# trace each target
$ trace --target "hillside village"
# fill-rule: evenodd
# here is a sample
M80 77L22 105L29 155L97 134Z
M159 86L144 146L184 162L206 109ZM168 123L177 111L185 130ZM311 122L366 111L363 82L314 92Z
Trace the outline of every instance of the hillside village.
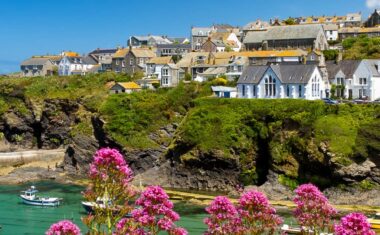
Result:
M353 38L367 37L369 38L380 37L380 11L375 10L364 22L362 13L350 13L344 16L326 16L292 17L267 21L257 20L249 23L242 27L237 27L226 24L215 24L209 27L191 27L191 38L184 37L180 38L154 35L138 36L134 35L129 38L125 47L106 49L97 48L85 55L70 51L64 51L58 55L35 55L20 64L22 77L47 76L55 75L64 76L110 72L134 75L135 81L124 83L118 83L110 88L110 93L128 93L145 89L155 89L159 87L175 87L182 81L194 81L203 82L218 78L222 83L212 87L215 96L227 98L297 98L311 100L334 98L349 99L360 99L364 101L374 101L380 98L380 59L343 60L344 42ZM227 88L224 81L232 81L236 86ZM332 58L326 56L326 52L333 51L336 55Z

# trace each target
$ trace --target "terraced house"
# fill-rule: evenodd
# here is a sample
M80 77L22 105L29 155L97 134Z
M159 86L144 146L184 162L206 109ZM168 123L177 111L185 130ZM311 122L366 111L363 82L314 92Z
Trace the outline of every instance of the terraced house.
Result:
M312 100L316 100L327 97L329 85L328 80L323 78L321 73L317 65L307 64L272 64L270 65L254 65L248 66L240 77L237 84L239 98L267 98L271 99L282 98L291 98Z

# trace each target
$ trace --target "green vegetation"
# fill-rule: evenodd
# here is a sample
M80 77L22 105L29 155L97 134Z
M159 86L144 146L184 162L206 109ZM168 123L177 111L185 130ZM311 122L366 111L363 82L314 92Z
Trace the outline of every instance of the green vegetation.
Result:
M295 25L296 23L295 19L290 17L289 18L283 21L283 23L285 23L287 25Z
M337 60L339 53L339 51L337 50L324 50L323 53L325 57L325 60Z
M342 45L345 51L343 57L344 55L344 59L372 59L379 58L380 56L380 39L379 37L375 37L371 38L365 35L362 35L356 38L349 38L345 39L342 43Z
M187 110L191 107L192 102L197 96L210 95L210 91L203 91L202 87L194 83L186 84L181 84L173 89L160 89L157 91L143 90L145 91L129 94L110 95L101 107L100 112L107 122L105 127L117 141L127 147L144 148L155 146L152 140L147 135L170 123L181 121L180 117L186 114Z
M379 149L378 128L369 133L367 125L373 125L376 115L380 115L379 105L346 105L330 106L318 101L292 100L269 100L221 99L203 98L195 100L195 107L191 109L179 129L178 134L182 143L206 153L213 151L218 151L224 154L217 156L229 159L238 159L241 164L243 181L256 181L258 171L256 163L263 157L269 161L272 169L291 179L297 179L301 182L313 182L324 187L332 183L324 174L323 167L328 171L329 166L325 165L327 157L320 147L324 145L327 151L333 153L331 161L339 164L346 165L360 157L365 159L371 149ZM376 135L363 147L358 146L359 142L365 140L369 135Z

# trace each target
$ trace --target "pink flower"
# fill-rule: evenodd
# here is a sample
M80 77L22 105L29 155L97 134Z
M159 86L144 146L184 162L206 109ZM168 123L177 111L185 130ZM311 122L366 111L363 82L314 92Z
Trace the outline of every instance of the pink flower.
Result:
M311 184L305 184L300 186L295 190L296 196L293 201L295 202L296 208L294 214L299 224L313 230L322 231L330 225L331 218L337 214L337 212L329 203L327 199L319 189L315 186Z
M68 220L63 220L51 225L51 226L46 233L46 235L80 235L80 231L79 227L70 221Z
M261 234L266 231L270 232L274 232L277 228L283 221L280 217L276 215L276 210L272 207L270 205L266 197L263 193L256 191L252 190L247 192L243 194L239 200L239 207L238 211L241 218L243 222L243 229L245 233L254 234Z
M170 234L179 235L185 235L188 233L185 229L176 227L174 223L180 219L179 215L173 211L174 204L169 201L169 197L161 187L157 186L150 186L142 193L135 203L139 208L132 211L132 218L140 232L143 231L148 234L155 234L159 231L166 231ZM121 228L117 228L119 232Z
M351 213L341 219L341 223L338 225L334 226L336 235L375 235L375 233L371 228L370 224L368 223L367 218L366 216L360 213Z
M210 206L205 209L209 213L209 217L205 218L204 223L209 227L205 234L212 234L212 235L216 234L220 235L225 234L236 234L241 232L241 220L235 207L227 197L222 196L218 196L211 202Z

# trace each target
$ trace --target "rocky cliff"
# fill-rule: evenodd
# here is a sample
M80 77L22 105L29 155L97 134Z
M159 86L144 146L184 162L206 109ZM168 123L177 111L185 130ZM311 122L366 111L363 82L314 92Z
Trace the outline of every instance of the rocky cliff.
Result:
M135 172L137 183L150 184L158 184L172 188L219 191L233 191L238 184L253 185L269 193L271 199L286 199L297 184L305 182L312 182L327 190L328 195L339 200L339 195L353 195L350 190L360 194L367 193L369 198L376 194L376 190L380 182L380 116L379 107L374 105L360 106L345 105L337 107L330 107L319 102L297 101L238 101L207 99L201 99L183 109L159 114L167 117L164 122L157 119L155 128L146 128L140 132L147 133L142 142L150 143L139 148L119 140L117 130L109 126L116 118L88 106L88 102L81 99L44 99L37 102L25 98L18 98L18 105L11 106L1 115L0 124L1 141L0 148L3 152L18 149L54 149L62 147L66 149L65 160L58 168L72 175L85 175L93 154L98 148L108 146L120 149ZM145 106L137 107L130 98L126 98L129 103L125 109L138 109L145 110ZM144 125L151 125L145 118ZM379 203L374 199L371 204ZM124 118L134 118L130 115Z

